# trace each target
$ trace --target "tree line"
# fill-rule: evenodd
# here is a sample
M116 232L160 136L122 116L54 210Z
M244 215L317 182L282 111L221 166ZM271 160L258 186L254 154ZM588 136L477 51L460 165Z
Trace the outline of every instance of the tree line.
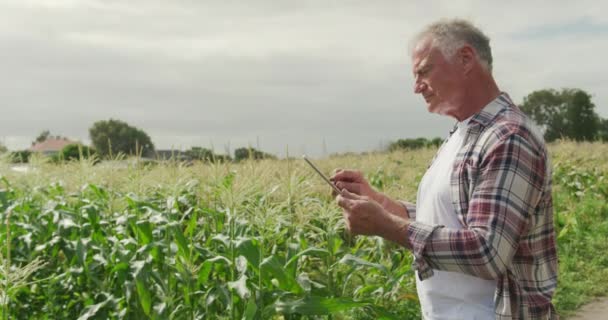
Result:
M155 147L149 135L145 131L120 120L111 119L95 122L88 131L92 146L88 146L78 143L68 144L59 152L50 156L53 162L94 158L96 162L102 159L115 159L124 156L137 156L151 158L157 157ZM229 155L217 154L210 149L199 147L191 147L191 149L184 152L176 151L183 158L189 160L197 160L209 162L241 161L247 159L267 159L276 157L268 153L249 147L238 148L234 150L234 158ZM24 163L28 162L32 152L28 150L12 151L9 157L13 163ZM43 130L32 142L32 146L50 139L66 139L58 135L53 136L49 130ZM8 152L7 148L0 144L0 153Z
M528 115L538 126L547 142L551 142L561 139L573 140L578 142L587 141L608 141L608 119L601 118L596 111L596 107L592 100L592 96L583 90L574 88L566 88L561 90L547 89L535 91L524 97L523 102L520 106L522 111ZM392 151L400 149L407 149L411 150L426 147L434 147L440 145L443 139L437 138L429 140L425 138L417 138L415 139L401 139L389 144L388 151Z
M576 141L608 141L608 119L601 118L595 111L596 106L592 101L590 94L580 89L565 88L560 91L553 89L548 89L535 91L525 97L521 107L522 111L529 115L540 127L544 133L544 137L547 142L551 142L560 139L568 139Z
M521 108L539 127L548 143L560 139L568 139L576 141L608 141L608 119L603 119L597 114L595 105L592 101L592 96L583 90L574 88L566 88L561 90L547 89L535 91L524 97ZM109 119L95 122L88 132L93 146L87 146L80 144L68 145L60 152L53 156L53 160L59 161L95 157L99 159L112 159L121 155L130 156L134 155L151 158L155 158L155 147L149 135L141 129L130 125L122 120ZM191 149L180 153L183 159L211 162L240 161L246 159L260 159L275 158L275 156L253 148L239 148L234 151L234 156L218 154L209 149L201 147L192 147ZM390 143L386 151L393 151L403 149L413 150L428 147L438 147L443 142L443 138L415 138L411 139L399 139ZM15 162L26 162L30 155L29 150L11 152L11 159ZM49 130L43 130L31 144L39 143L51 138L64 138L60 136L52 136ZM0 144L0 154L8 151L4 145Z

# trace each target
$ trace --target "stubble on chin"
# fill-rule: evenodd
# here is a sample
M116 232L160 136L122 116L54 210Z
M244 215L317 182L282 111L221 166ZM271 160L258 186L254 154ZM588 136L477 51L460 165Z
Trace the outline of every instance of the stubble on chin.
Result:
M427 108L430 113L433 113L442 116L450 116L453 112L453 105L447 102L439 102L441 103L432 104L428 104Z
M429 113L438 114L438 115L442 115L442 109L440 104L436 104L428 103L427 105L427 109Z

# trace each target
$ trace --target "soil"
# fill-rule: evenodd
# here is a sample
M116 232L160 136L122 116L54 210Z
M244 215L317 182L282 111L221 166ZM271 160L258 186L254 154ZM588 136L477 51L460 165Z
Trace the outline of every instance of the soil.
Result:
M567 318L569 320L608 320L608 298L602 298L591 302L585 305L581 308L573 315Z

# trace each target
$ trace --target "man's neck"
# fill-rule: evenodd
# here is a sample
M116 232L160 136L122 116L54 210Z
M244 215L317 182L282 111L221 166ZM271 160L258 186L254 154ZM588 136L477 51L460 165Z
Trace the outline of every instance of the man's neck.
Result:
M467 98L465 103L461 109L461 112L454 117L459 121L462 121L481 111L486 106L500 95L500 91L492 76L488 74L486 77L482 77L478 83L472 83L466 93Z

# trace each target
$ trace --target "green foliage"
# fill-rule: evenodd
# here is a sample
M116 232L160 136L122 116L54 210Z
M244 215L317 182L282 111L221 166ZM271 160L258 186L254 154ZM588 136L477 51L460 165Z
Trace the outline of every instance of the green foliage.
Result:
M598 134L598 138L600 141L607 142L608 140L608 119L601 119L599 125Z
M392 152L393 151L405 149L406 150L414 150L427 147L439 147L443 143L443 139L438 137L429 140L429 139L422 137L414 139L400 139L394 142L390 143L388 150Z
M559 92L553 89L547 89L543 90L535 91L525 97L521 109L543 128L545 140L549 142L562 138L568 138L577 141L588 141L597 140L600 126L600 119L595 110L595 106L591 100L591 95L584 91L579 89L563 89Z
M441 146L444 140L445 139L440 137L436 137L432 139L429 142L428 146L438 147Z
M2 143L0 141L0 154L4 154L4 153L8 152L8 148Z
M303 162L273 161L213 164L195 163L191 166L177 166L171 163L130 167L88 166L90 162L40 163L33 173L7 173L0 180L0 221L10 221L10 227L0 223L0 268L0 289L9 293L7 303L0 307L3 316L12 319L397 319L420 319L411 252L376 237L351 237L346 233L339 208L334 204L327 187ZM608 294L608 257L602 253L608 251L608 168L603 144L587 144L554 155L554 207L560 265L559 286L554 302L560 314L566 314L594 296ZM393 196L412 198L417 190L407 189L419 180L435 150L421 150L319 160L318 164L325 172L349 162L364 171L374 186ZM21 270L37 265L17 281L4 282L9 271ZM581 152L595 151L585 161L577 160ZM5 290L5 283L15 284Z
M30 190L11 188L3 197L4 205L18 204L13 210L11 238L13 258L19 262L41 257L48 265L31 276L36 285L22 288L15 292L8 305L11 319L47 318L52 319L76 318L85 319L125 318L132 319L267 319L280 316L297 319L304 315L314 316L342 314L364 319L396 319L395 310L401 317L417 314L416 300L410 298L414 289L406 280L412 277L410 256L388 244L363 238L353 243L345 242L343 226L333 220L340 215L335 207L320 206L316 197L305 196L299 199L267 201L268 190L260 190L238 202L202 201L197 183L190 182L179 185L177 190L161 189L151 190L145 194L123 193L89 183L77 192L69 192L59 185L53 184ZM288 210L289 206L303 206L310 210L332 210L331 215L311 217L308 225L295 228L279 224L257 222L251 212L268 212L270 216L282 215L284 220L294 216ZM221 198L234 199L233 191L236 174L230 174L204 187ZM120 208L110 209L111 202L123 202ZM388 313L386 305L400 303ZM0 230L0 237L7 235Z
M248 159L258 160L263 159L275 159L276 157L270 154L257 150L254 148L249 148L241 147L243 148L239 148L234 151L234 160L237 162Z
M11 163L28 163L31 155L31 152L28 150L20 150L22 151L17 151L11 152L9 157Z
M222 163L227 161L231 161L230 156L226 155L215 154L212 150L206 148L198 147L192 147L190 150L186 151L186 156L193 160L198 160L206 162L218 162Z
M578 165L570 160L555 164L554 180L557 185L558 192L554 195L555 222L558 239L558 249L560 260L559 282L554 302L560 314L566 314L582 305L595 296L603 296L608 295L608 286L604 283L608 276L608 257L602 253L608 251L608 172L597 169Z
M66 145L57 155L53 156L56 161L62 160L67 161L75 160L88 159L96 156L96 151L90 147L77 143Z
M111 119L95 122L89 130L89 133L93 146L102 157L115 156L121 153L127 155L151 155L154 150L154 146L149 136L143 130L131 126L125 122L118 120Z
M379 167L375 172L369 175L368 180L371 186L373 186L376 190L383 191L389 186L394 186L399 179L400 178L393 173L388 173L383 167Z

